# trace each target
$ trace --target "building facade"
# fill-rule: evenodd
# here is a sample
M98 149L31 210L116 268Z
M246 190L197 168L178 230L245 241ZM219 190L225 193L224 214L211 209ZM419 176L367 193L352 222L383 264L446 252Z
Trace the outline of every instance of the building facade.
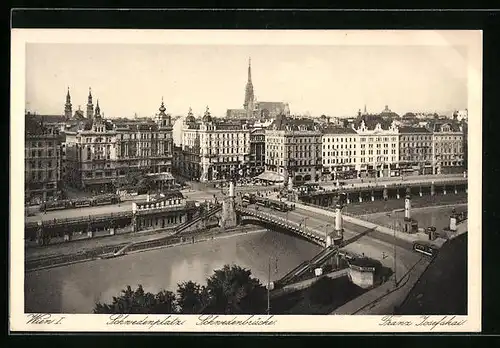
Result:
M359 170L359 163L357 163L359 141L357 132L351 128L344 128L332 126L329 126L323 129L322 142L322 157L323 167L322 178L327 179L335 180L338 178L347 178L356 177L357 173L356 171Z
M431 131L424 127L399 127L399 166L401 175L415 175L432 174L432 160L433 138Z
M355 157L356 169L358 176L377 177L385 177L399 175L399 132L398 128L394 122L389 123L376 120L373 122L362 119L358 126L354 125L353 128L357 133L359 141Z
M321 147L322 144L320 127L311 120L305 119L294 119L284 116L278 116L270 126L265 131L266 150L265 155L266 170L280 174L283 178L286 184L291 176L293 183L300 183L310 181L317 181L321 173L322 166Z
M243 122L235 122L213 119L210 114L208 107L200 125L200 138L201 174L200 181L204 182L223 178L237 173L241 176L246 175L250 167L247 167L250 155L250 130L247 124Z
M190 108L188 114L183 123L181 148L182 152L182 162L180 168L180 174L189 179L190 180L199 180L201 173L201 160L200 153L201 155L200 138L200 122L194 117L191 109Z
M189 178L203 182L222 179L226 178L237 173L241 176L248 175L250 168L249 162L250 158L250 128L246 122L242 120L228 120L213 118L210 113L208 106L201 120L197 120L193 117L191 111L185 121L183 131L182 154L184 161L183 175Z
M462 173L464 170L464 162L463 133L458 124L450 122L436 122L433 124L432 135L433 139L432 146L432 162L433 174L443 174Z
M28 203L39 203L57 198L60 194L61 168L61 148L62 138L58 130L53 127L48 127L39 122L30 115L26 115L25 132L25 201Z
M124 176L130 169L135 170L139 170L147 175L148 179L152 182L152 186L161 190L165 188L171 188L174 183L174 179L172 173L172 165L174 145L173 141L171 116L166 113L166 108L163 101L154 120L149 122L134 123L117 123L114 128L117 134L116 145L117 145L116 160L117 175L120 177Z
M97 103L94 115L92 121L86 124L84 128L75 132L66 132L66 142L65 146L66 150L67 175L70 185L94 193L113 191L113 182L117 179L116 166L116 132L110 122L107 122L101 117L99 104Z
M142 122L120 122L114 123L101 117L99 103L97 103L94 115L84 128L73 132L67 132L65 145L66 151L67 175L70 185L92 192L114 192L119 180L125 178L129 172L136 171L146 175L151 182L153 187L162 189L175 183L171 174L173 149L172 128L169 115L165 114L165 107L162 101L159 113L154 120Z
M265 128L258 127L251 129L250 134L250 147L249 170L249 175L253 176L262 173L265 169L265 155L266 153Z

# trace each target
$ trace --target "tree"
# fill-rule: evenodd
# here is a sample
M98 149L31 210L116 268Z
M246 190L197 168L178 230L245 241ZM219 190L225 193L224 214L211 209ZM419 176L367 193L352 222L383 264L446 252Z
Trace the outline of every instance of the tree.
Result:
M196 283L191 281L178 284L177 295L177 303L181 310L182 314L194 314L201 313L208 306L209 300L207 288Z
M175 295L169 291L161 291L155 295L149 292L146 293L141 284L134 292L130 286L121 291L121 295L113 298L112 304L104 304L97 302L93 312L96 314L135 314L160 313L164 314L176 312Z
M214 314L242 314L261 313L265 312L266 306L266 290L260 283L258 279L251 277L251 271L234 265L232 266L226 265L221 269L215 270L213 275L207 279L207 289L210 303L204 312Z

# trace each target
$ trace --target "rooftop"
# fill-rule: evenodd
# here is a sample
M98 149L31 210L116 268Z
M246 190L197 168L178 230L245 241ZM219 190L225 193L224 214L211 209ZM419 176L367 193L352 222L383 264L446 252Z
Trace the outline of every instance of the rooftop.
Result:
M423 127L414 127L402 126L404 127L399 127L399 133L430 133L430 132L427 128Z
M313 131L319 131L319 129L312 119L304 118L295 118L287 117L280 114L271 124L267 129L276 130L283 130L298 131L302 130Z
M355 130L351 128L347 127L342 127L328 126L323 129L323 134L357 134Z

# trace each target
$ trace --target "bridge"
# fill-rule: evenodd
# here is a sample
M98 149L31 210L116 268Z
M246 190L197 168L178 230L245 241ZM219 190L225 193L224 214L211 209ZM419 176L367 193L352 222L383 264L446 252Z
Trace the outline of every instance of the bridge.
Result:
M357 201L362 202L366 200L394 199L398 199L408 193L421 196L426 195L437 195L456 194L460 192L467 192L467 178L451 177L445 177L443 178L425 178L406 181L395 181L371 183L357 183L338 187L334 186L326 186L322 189L311 192L298 194L298 198L303 202L317 205L326 206L334 204L339 194L346 194L347 204L353 201Z
M264 223L268 225L289 231L295 234L320 246L325 247L326 245L326 235L321 235L319 231L307 227L282 217L274 215L270 213L252 209L236 206L235 210L237 214L237 221L241 224L260 224Z

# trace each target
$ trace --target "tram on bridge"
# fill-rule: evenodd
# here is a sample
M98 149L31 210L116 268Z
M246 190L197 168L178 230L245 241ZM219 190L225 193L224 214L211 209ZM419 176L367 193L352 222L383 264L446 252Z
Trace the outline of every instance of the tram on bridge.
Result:
M120 196L116 194L103 194L92 197L87 198L69 199L42 203L39 208L41 212L48 211L69 209L87 207L92 206L107 205L116 204L121 202Z

